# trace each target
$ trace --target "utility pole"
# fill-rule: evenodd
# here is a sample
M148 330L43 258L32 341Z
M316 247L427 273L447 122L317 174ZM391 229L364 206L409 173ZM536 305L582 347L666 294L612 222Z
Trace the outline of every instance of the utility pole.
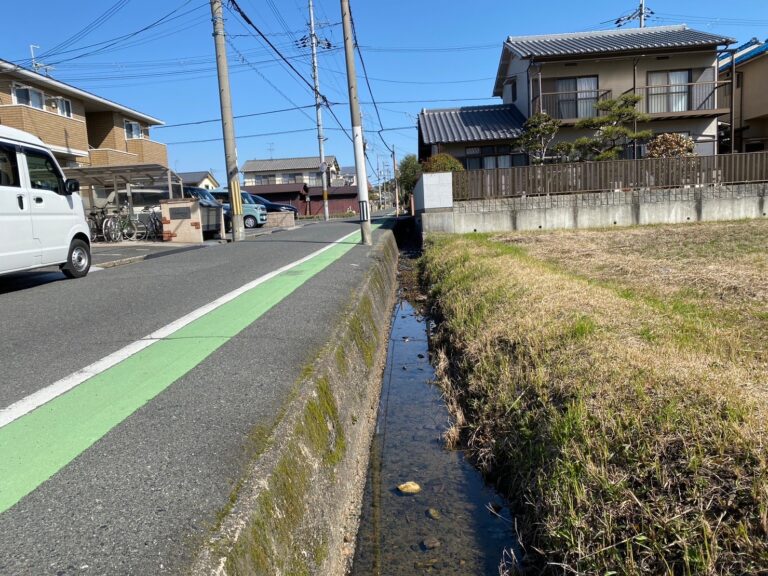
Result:
M644 28L645 26L645 15L646 17L645 9L645 0L641 0L640 5L640 12L639 16L640 28Z
M317 131L322 179L323 207L323 214L325 222L329 220L328 192L327 173L327 165L325 161L323 128L321 107L322 103L319 85L319 81L317 57L317 50L318 40L315 31L315 26L313 6L313 0L309 0L310 30L310 34L315 100Z
M358 189L362 244L367 245L372 245L368 191L362 128L356 78L354 50L354 42L349 4L349 0L340 0L342 16L349 97L352 132Z
M393 175L394 181L395 204L396 210L396 218L399 217L399 196L400 188L399 190L398 169L397 161L396 158L395 147L393 144L392 149Z
M211 11L213 24L220 99L221 115L224 142L226 169L231 211L232 241L241 241L245 239L243 220L242 199L239 181L234 126L226 51L224 25L221 0L210 0Z

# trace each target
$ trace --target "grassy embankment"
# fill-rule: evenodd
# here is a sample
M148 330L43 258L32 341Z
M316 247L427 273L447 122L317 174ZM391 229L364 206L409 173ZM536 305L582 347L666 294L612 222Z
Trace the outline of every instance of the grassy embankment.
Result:
M469 445L477 460L514 503L527 566L551 574L755 574L768 572L768 482L766 413L768 406L768 221L573 232L435 237L428 243L422 263L423 279L440 322L436 336L441 376L456 420L455 437Z

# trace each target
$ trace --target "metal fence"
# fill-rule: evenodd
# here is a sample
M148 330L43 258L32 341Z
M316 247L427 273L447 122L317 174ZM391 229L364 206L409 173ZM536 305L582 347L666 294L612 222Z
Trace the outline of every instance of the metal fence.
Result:
M743 183L768 181L768 152L749 153L691 157L570 163L526 166L489 170L475 170L453 173L453 199L457 201L526 196L638 190L671 189L685 187Z

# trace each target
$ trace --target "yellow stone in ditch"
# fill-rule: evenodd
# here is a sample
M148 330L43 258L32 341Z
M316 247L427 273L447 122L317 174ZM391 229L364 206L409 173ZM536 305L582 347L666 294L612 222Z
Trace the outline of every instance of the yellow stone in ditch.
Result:
M405 494L415 494L421 492L421 487L417 483L412 481L408 481L398 486L399 491Z

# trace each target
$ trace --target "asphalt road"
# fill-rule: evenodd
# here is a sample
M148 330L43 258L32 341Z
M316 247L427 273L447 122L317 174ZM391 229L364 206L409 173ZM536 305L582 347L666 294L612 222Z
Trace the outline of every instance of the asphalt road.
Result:
M340 314L371 260L369 247L349 246L350 250L315 275L101 437L42 484L0 514L0 575L140 574L185 574L201 542L206 539L247 461L247 436L258 426L270 425L304 366L326 342L328 328ZM358 228L355 224L341 222L311 225L234 244L212 246L94 272L82 280L66 280L54 271L0 277L0 322L4 329L0 344L0 411L243 285L308 255ZM37 450L63 443L66 431L35 429L32 444ZM14 449L3 432L15 423L0 429L0 452ZM25 468L23 453L17 469ZM5 481L0 475L0 496Z

